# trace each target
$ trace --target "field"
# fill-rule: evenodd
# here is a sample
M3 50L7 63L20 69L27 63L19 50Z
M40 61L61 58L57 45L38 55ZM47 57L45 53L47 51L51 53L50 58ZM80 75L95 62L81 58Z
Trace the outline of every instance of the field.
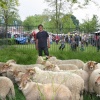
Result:
M38 54L35 48L34 44L29 44L25 45L20 45L4 46L0 47L0 62L5 62L10 59L13 59L17 61L17 63L22 64L34 64L36 61ZM84 61L85 62L90 61L88 60L93 60L99 62L100 62L100 51L98 52L96 51L96 47L94 47L90 45L87 48L86 46L84 51L79 50L81 49L79 48L77 48L77 51L71 51L70 47L67 43L66 46L66 47L63 51L58 49L60 45L61 44L56 45L55 42L53 45L52 43L50 50L49 48L49 52L51 56L55 56L59 59L79 59ZM16 99L17 100L25 100L25 99L21 91L19 91L17 86L15 83ZM84 100L91 100L90 97L89 95L85 94L84 96ZM100 98L98 98L94 95L93 99L92 100L100 100Z

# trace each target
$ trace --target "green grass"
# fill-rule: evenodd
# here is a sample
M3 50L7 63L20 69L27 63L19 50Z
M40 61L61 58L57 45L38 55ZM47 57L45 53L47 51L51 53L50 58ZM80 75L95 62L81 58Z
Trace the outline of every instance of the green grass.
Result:
M5 62L10 59L13 59L17 61L17 63L22 64L34 64L36 61L38 54L38 53L35 48L34 44L29 44L25 45L18 45L6 46L8 47L3 46L3 48L0 48L0 62ZM71 52L70 47L67 43L66 46L66 48L62 51L58 49L60 45L61 44L57 45L55 43L53 44L52 44L50 49L49 50L50 55L55 56L59 59L80 59L84 61L85 62L90 61L88 60L93 60L99 62L100 62L100 52L98 52L96 51L96 47L88 46L90 47L85 47L85 50L84 51L80 51L80 48L77 48L77 51L72 51ZM18 86L15 84L16 100L25 100L25 99L21 91L18 90ZM88 95L84 95L84 100L90 100L90 96ZM100 100L95 96L94 95L93 100Z

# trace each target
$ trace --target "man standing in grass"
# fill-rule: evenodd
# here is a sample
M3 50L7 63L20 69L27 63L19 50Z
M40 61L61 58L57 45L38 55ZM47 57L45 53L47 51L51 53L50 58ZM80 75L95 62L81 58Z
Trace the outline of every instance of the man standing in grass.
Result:
M50 43L49 36L47 32L43 30L43 25L39 24L41 25L38 25L39 32L37 33L36 38L36 48L38 51L39 56L42 56L42 53L44 50L44 54L47 56L49 56L49 53L48 48L50 48Z

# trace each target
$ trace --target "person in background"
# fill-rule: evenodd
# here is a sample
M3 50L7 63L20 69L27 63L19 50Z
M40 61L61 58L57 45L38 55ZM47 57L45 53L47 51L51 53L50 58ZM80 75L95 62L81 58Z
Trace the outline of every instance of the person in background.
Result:
M39 32L36 34L36 48L38 51L39 56L42 56L42 52L44 51L44 54L47 56L49 56L49 53L48 48L50 48L50 43L49 36L47 32L43 30L43 25L39 24L41 25L38 25Z
M71 44L70 42L71 48L72 51L76 51L77 47L77 44L74 37L71 38Z
M36 32L34 31L33 30L32 34L35 45L36 43Z
M97 52L99 52L100 48L100 36L98 36L97 41Z
M55 38L56 43L58 46L59 38L58 33Z
M65 40L63 36L60 41L61 45L60 44L59 51L61 49L62 51L65 47Z
M81 41L81 46L80 50L83 51L84 51L84 41Z

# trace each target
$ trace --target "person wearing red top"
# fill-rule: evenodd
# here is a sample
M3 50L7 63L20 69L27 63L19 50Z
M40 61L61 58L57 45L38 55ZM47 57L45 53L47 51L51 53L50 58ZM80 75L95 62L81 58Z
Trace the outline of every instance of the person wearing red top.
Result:
M32 35L34 38L34 43L36 43L36 32L34 31L33 30Z
M59 36L57 35L55 38L56 44L58 44L59 40Z

